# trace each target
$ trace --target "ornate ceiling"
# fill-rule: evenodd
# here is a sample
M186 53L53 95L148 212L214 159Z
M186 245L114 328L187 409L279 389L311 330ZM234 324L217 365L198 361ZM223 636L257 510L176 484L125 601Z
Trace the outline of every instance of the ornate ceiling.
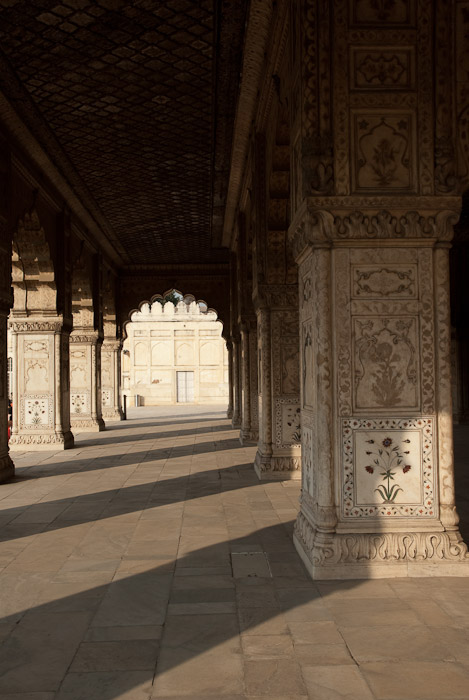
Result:
M97 211L127 264L218 262L226 259L225 251L211 248L212 226L218 226L225 198L246 9L244 0L135 0L128 2L121 0L4 0L0 5L0 39L3 52L0 79L1 90L74 188Z

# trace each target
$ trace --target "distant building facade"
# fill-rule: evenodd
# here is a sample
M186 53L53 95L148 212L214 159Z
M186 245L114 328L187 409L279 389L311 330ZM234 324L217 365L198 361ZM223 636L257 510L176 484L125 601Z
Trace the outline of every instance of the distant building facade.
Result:
M228 355L225 342L221 335L223 326L214 311L204 311L199 304L186 299L176 305L172 302L143 304L140 310L133 313L126 328L127 336L123 344L122 377L123 392L127 397L128 405L155 405L183 403L215 403L226 404L228 400Z

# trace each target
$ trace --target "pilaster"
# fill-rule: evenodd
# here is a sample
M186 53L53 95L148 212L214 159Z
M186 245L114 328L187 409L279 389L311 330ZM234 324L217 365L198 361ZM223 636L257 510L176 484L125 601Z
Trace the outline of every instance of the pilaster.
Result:
M240 438L241 444L257 442L258 438L258 415L257 360L257 329L256 318L246 320L241 323L241 340L242 396L242 421Z
M10 247L5 244L6 236L4 219L0 218L0 233L3 238L0 242L0 484L14 475L14 465L9 454L8 443L8 406L7 383L7 319L13 301L11 293L11 287L10 283L11 253Z
M233 345L231 340L227 340L226 343L228 354L228 373L229 395L227 411L227 418L229 419L233 417L234 399L234 388L233 365Z
M257 321L259 345L259 441L254 466L259 479L277 479L281 480L301 478L301 434L299 392L298 323L298 294L296 285L282 285L264 285L257 287L254 300L257 311Z
M233 369L233 405L232 428L241 428L242 412L241 389L241 336L232 336L231 340L232 344L232 357L233 361L232 365Z

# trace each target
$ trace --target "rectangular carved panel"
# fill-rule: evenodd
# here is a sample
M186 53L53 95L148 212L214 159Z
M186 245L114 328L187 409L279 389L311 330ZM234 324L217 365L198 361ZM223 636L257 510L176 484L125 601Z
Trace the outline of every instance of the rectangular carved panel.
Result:
M367 299L416 299L418 295L417 264L399 264L395 263L378 265L366 264L352 266L352 298Z
M351 68L350 73L350 86L352 90L410 90L415 88L415 53L413 47L391 47L381 46L359 47L355 46L350 49Z

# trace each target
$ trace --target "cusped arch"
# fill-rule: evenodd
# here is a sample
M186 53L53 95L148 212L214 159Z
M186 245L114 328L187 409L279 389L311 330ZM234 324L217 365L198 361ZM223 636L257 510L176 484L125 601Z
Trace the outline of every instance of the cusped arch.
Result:
M127 327L129 323L141 321L151 321L170 320L174 318L180 319L183 314L203 316L205 320L214 320L221 324L221 334L223 331L223 322L218 316L216 309L209 307L208 303L203 299L197 299L193 294L184 294L177 289L171 288L162 294L155 294L150 298L139 303L138 307L130 310L127 318L124 322L122 328L123 339L128 338Z
M57 288L53 263L48 242L37 213L34 209L31 213L26 213L23 219L20 219L13 237L12 252L12 281L14 292L14 311L33 312L57 312Z

